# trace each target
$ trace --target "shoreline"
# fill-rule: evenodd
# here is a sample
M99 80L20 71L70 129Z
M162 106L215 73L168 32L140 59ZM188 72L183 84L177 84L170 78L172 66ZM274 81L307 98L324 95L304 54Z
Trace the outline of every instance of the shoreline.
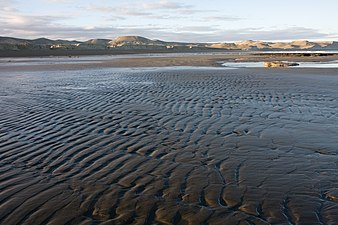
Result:
M185 53L224 53L240 52L242 51L236 50L213 49L211 50L208 49L204 50L188 50L190 49L185 50L165 49L166 50L160 49L148 49L126 50L121 50L97 49L75 50L65 50L60 49L56 50L0 50L0 58L15 57L46 57L55 56L53 57L62 56L66 57L71 56L98 56L103 55L101 56L108 55L126 55L149 54L156 54Z
M218 52L209 53L205 52L193 53L158 53L136 54L112 55L85 55L73 57L63 57L61 56L45 57L0 58L0 70L4 72L7 71L20 71L61 70L76 70L96 68L133 68L156 67L190 67L218 67L223 68L222 63L229 62L253 62L276 61L303 62L326 62L338 60L338 54L313 56L285 55L271 55L271 53L263 54L259 54L252 52L245 53L241 52L228 52L224 53Z

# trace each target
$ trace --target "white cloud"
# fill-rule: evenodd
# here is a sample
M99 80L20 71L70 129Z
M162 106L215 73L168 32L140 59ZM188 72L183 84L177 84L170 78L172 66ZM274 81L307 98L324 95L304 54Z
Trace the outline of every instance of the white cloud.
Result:
M153 15L153 13L142 10L141 11L135 8L128 6L124 6L114 7L102 5L92 4L90 4L84 7L78 7L81 9L86 11L87 12L94 12L106 14L114 14L114 17L117 18L125 18L125 16L149 16Z
M215 12L215 10L204 10L196 9L194 6L166 0L156 1L158 2L144 3L136 3L132 5L128 4L120 4L116 6L112 6L108 4L89 4L85 6L78 6L78 8L87 12L93 12L105 14L110 14L116 17L124 18L127 16L136 16L143 17L149 19L161 19L159 20L168 19L173 19L182 18L193 14L200 13Z
M211 16L203 17L203 20L206 22L221 21L237 21L242 20L242 18L230 16L223 15L221 16Z
M102 6L95 4L91 4L83 8L85 9L85 10L98 12L103 13L110 13L116 11L113 7ZM83 7L78 7L81 8Z
M57 3L70 3L74 1L72 0L45 0L46 2Z
M177 30L187 32L204 33L210 33L218 31L218 29L211 26L185 26L180 28Z
M243 40L253 39L254 40L276 40L313 39L329 39L338 35L327 34L314 29L299 27L294 27L282 29L278 29L270 30L262 28L257 28L235 29L231 30L215 28L207 26L183 26L174 30L170 28L161 26L154 24L145 25L144 27L137 27L132 25L115 27L111 26L100 27L92 26L86 26L82 27L78 26L65 26L58 23L60 18L54 17L48 17L32 16L26 17L22 16L0 17L0 21L2 25L0 28L0 33L4 36L9 36L25 38L33 38L45 37L54 39L85 40L93 38L105 38L112 39L118 36L129 35L138 35L147 37L153 39L159 39L167 41L202 42L217 42Z
M18 1L14 0L0 0L0 6L2 9L6 8L10 8Z
M166 10L171 9L171 10L176 9L184 9L191 8L191 6L182 4L180 3L170 1L166 0L161 0L158 2L148 3L144 3L143 6L144 9L148 9L153 10L162 9Z
M112 6L100 4L90 4L84 7L80 6L77 8L83 9L90 12L95 12L107 14L111 14L120 15L121 17L128 16L137 16L165 18L159 11L163 11L170 10L172 14L181 14L183 9L187 13L195 13L195 12L192 6L185 5L179 3L163 0L158 2L148 3L129 5L120 5L112 7Z

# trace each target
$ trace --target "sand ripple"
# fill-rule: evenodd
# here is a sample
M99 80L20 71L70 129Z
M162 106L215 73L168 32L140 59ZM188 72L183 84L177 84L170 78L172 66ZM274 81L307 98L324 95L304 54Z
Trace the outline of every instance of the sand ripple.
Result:
M8 225L15 224L233 224L338 224L338 158L337 154L338 134L338 107L337 76L285 74L267 74L244 70L169 70L165 69L151 70L96 69L92 70L14 73L0 74L0 223Z

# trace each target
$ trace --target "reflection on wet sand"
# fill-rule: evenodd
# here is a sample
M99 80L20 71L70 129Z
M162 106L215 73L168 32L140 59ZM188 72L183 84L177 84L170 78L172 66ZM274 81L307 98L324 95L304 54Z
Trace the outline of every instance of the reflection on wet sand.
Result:
M336 224L338 220L338 158L337 154L338 120L338 77L335 70L333 75L307 75L298 70L294 71L201 69L161 69L151 70L94 69L66 71L7 72L0 75L0 209L0 224L17 224L236 224Z

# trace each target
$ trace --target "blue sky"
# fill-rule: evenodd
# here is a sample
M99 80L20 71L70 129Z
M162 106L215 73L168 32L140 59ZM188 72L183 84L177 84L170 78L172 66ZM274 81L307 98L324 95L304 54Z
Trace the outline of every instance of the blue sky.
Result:
M111 39L124 35L138 35L150 38L172 41L211 42L225 42L247 40L264 40L283 41L299 39L320 40L338 40L338 0L317 1L307 0L290 0L278 1L258 0L254 1L234 0L197 1L153 0L138 1L130 0L95 0L0 0L0 36L11 36L25 38L32 38L45 37L55 39L68 39L87 40L93 38L106 38Z

